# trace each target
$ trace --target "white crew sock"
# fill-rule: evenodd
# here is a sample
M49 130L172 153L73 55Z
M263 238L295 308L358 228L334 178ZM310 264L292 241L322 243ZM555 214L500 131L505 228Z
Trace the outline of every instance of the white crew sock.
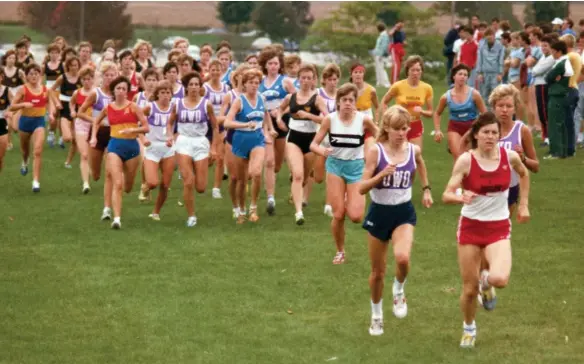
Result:
M374 318L383 318L382 303L382 298L377 304L372 301L371 300L372 316Z

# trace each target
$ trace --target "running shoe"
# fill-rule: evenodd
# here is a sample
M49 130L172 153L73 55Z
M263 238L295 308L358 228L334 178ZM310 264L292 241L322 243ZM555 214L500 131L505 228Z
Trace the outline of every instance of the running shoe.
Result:
M192 217L189 217L186 223L187 228L188 227L192 227L196 226L197 222L197 218L194 216L190 216Z
M222 199L221 190L218 188L213 188L212 191L212 198L215 199Z
M269 198L271 199L268 199L266 211L267 211L268 215L272 216L275 215L275 209L276 203L274 199L273 198Z
M463 348L474 348L476 339L476 329L471 330L465 329L462 336L460 343L460 347Z
M299 212L295 214L295 219L296 225L303 225L305 221L304 217L303 212Z
M402 291L401 293L394 294L393 297L393 312L396 318L403 318L407 316L408 309L407 302L405 295L406 294Z
M336 265L343 264L345 261L345 253L343 252L337 252L333 260L333 264Z
M106 206L103 210L101 218L102 221L109 220L113 219L112 218L112 212L111 208L107 207Z
M88 194L90 191L90 185L88 183L84 183L83 185L82 192L84 194Z
M114 220L111 225L111 228L115 230L117 230L121 229L121 221L117 219L114 219Z
M33 181L32 184L32 190L35 194L36 193L40 192L40 183L37 181Z
M381 318L371 318L371 325L369 329L369 332L371 336L379 336L383 334L384 333L383 326L383 319Z
M20 174L23 176L26 176L28 173L28 165L23 163L21 166L20 170Z
M324 208L324 214L330 217L334 217L333 216L332 206L330 205L325 205Z
M496 293L494 287L488 285L487 281L487 277L488 271L484 270L481 273L481 278L479 282L479 286L480 292L482 299L482 303L485 310L490 311L494 310L497 302L497 298Z
M150 215L149 213L149 218L150 218L154 221L159 221L161 220L159 214L157 214L151 213Z

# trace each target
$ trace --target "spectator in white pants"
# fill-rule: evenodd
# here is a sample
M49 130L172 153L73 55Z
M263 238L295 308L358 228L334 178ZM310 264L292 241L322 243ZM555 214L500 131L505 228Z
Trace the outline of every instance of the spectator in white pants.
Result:
M376 86L381 86L386 88L390 88L390 84L387 72L385 66L387 61L389 45L390 42L389 35L386 30L386 26L382 23L377 24L377 28L380 33L377 39L375 48L373 52L375 62L376 82Z

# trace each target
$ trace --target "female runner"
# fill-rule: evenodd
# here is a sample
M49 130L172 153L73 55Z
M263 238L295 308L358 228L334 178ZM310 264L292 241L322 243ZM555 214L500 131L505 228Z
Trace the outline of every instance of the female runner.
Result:
M5 77L4 68L0 66L0 173L3 166L3 161L5 153L8 147L9 139L9 131L8 120L12 117L11 113L8 109L12 100L12 96L7 86L2 83Z
M134 103L128 99L128 93L131 87L131 81L122 75L110 82L109 88L114 100L107 107L102 110L93 123L90 145L95 148L98 142L97 136L99 127L106 116L110 125L110 139L107 147L108 151L107 158L107 173L111 175L113 187L112 198L114 217L111 227L115 229L121 229L122 190L127 193L131 193L139 163L140 148L137 139L138 135L150 132L148 123L141 109Z
M119 56L120 64L120 75L130 79L131 87L128 92L128 100L134 100L135 95L144 89L144 81L141 74L133 70L135 64L135 60L131 50L127 50L122 52Z
M373 120L377 119L374 112L379 110L378 97L377 99L376 89L371 85L365 82L364 78L366 70L362 64L356 63L350 69L350 77L349 81L355 85L359 91L359 95L356 102L356 106L358 111L362 112ZM374 135L367 133L365 136L365 150L368 150L375 142ZM377 115L378 119L382 115Z
M365 131L369 131L372 135L376 135L377 128L372 119L356 109L356 102L358 95L358 88L352 84L345 84L337 90L336 101L337 111L325 117L310 146L310 150L320 155L327 157L326 165L327 175L327 200L332 203L333 218L331 222L331 228L337 251L332 264L341 264L345 262L345 234L344 221L346 214L352 222L357 223L363 219L365 204L365 198L359 193L358 184L362 176L364 165L364 137ZM328 133L330 147L326 148L320 145Z
M326 65L322 74L322 87L318 89L319 94L325 101L327 108L329 114L336 111L336 95L338 82L341 76L340 68L335 64L329 63L331 64ZM326 174L325 165L327 157L316 154L314 164L314 181L319 184L325 181ZM324 214L332 218L332 207L327 195L324 208ZM326 148L330 147L327 136L326 136L321 145Z
M225 120L225 128L235 129L232 141L232 149L235 159L237 182L236 193L238 197L240 210L237 220L238 225L244 223L246 218L245 213L246 187L248 175L252 180L251 202L249 208L249 220L256 223L259 219L257 211L257 205L261 184L261 174L264 161L266 135L272 138L277 135L271 123L264 100L259 91L262 74L259 70L250 69L243 73L242 82L245 92L234 101Z
M449 110L449 119L447 136L448 148L455 162L463 152L460 148L461 140L467 131L469 130L479 114L487 111L486 107L479 92L466 84L471 71L469 67L463 64L459 64L451 69L451 80L455 87L448 90L440 99L434 117L434 138L436 142L441 142L443 135L440 125L441 121L441 115L447 106Z
M7 87L11 98L15 96L20 87L26 82L26 77L23 70L17 67L16 66L16 52L13 50L8 50L4 55L2 59L2 63L4 66L4 77L1 84ZM11 117L6 119L8 124L8 143L7 150L13 150L12 133L18 132L18 120L20 116L20 112L15 113L10 113Z
M411 200L414 175L419 172L423 191L422 204L428 209L433 203L426 166L419 147L407 141L406 137L411 121L411 117L406 109L397 105L389 108L382 117L380 131L377 137L377 143L367 151L365 168L359 190L363 196L369 191L372 202L362 227L368 231L369 254L371 261L371 273L369 279L371 294L372 317L369 333L374 336L383 334L383 322L382 297L386 267L388 244L391 239L396 265L393 286L393 313L398 318L405 318L408 308L404 291L404 287L410 266L410 258L417 216Z
M47 90L46 86L42 85L42 70L40 66L35 63L30 63L24 70L27 82L16 93L13 99L9 110L13 112L21 111L21 115L19 119L18 127L20 138L20 144L22 156L22 163L20 172L24 177L28 172L28 163L30 152L30 144L32 138L33 148L33 173L32 192L40 192L40 176L42 160L42 155L45 133L45 116L48 112L50 122L54 123L54 106Z
M410 142L422 147L423 125L421 118L423 116L429 118L433 116L433 91L432 86L422 81L421 78L423 73L424 65L423 59L419 56L410 56L404 63L407 79L399 81L393 84L383 98L381 103L380 114L384 111L391 100L395 98L397 104L406 108L410 113L413 119L407 137ZM426 105L426 109L422 108Z
M77 89L81 88L81 80L78 74L81 67L80 60L76 57L66 59L64 66L65 72L62 76L58 77L56 81L51 88L52 94L55 99L54 101L60 113L60 126L63 142L68 143L72 142L68 155L65 162L65 168L71 169L71 163L74 155L76 147L74 140L73 118L71 115L70 103L72 95ZM58 98L54 96L59 89L59 94Z
M221 82L222 70L221 62L217 60L212 60L209 65L209 81L203 84L205 92L205 99L211 104L216 119L219 117L223 101L225 96L229 91L229 86L226 84ZM219 132L218 139L215 144L217 148L216 153L214 176L214 181L212 191L212 197L215 199L221 199L221 185L224 174L224 158L225 154L224 141L224 129L223 125L219 123Z
M265 101L265 106L271 116L272 124L276 119L279 106L287 95L296 91L292 80L282 75L284 63L283 53L278 51L273 47L266 47L261 52L259 58L259 63L264 76L259 87L259 91ZM268 134L265 143L265 186L268 197L267 202L267 213L272 216L275 212L276 203L275 198L276 176L282 165L285 154L287 132L274 125L274 130L278 131L278 136L273 140Z
M236 158L232 151L232 141L235 130L234 129L226 128L225 145L225 163L229 176L229 192L232 203L233 218L237 219L242 211L244 216L246 216L245 210L245 206L239 206L238 196L236 194L237 179ZM220 115L217 119L219 125L225 125L225 118L234 102L243 92L242 76L244 72L252 68L245 64L240 66L231 73L231 82L234 88L225 95L223 101L221 108Z
M107 62L103 62L100 67L101 81L101 86L96 88L86 99L77 113L78 118L82 119L95 125L94 120L108 105L112 100L113 95L110 91L110 84L118 75L118 71L117 66L113 63ZM98 124L97 134L97 143L89 147L89 163L91 174L95 182L99 180L101 176L101 169L105 151L108 146L110 138L110 125L106 115L102 123ZM102 213L101 220L110 220L112 211L112 182L111 175L108 171L109 165L106 159L106 171L104 185L104 208ZM90 108L92 111L92 115L87 115ZM90 132L89 138L91 138L92 132Z
M310 145L324 116L328 115L328 110L325 101L313 87L318 77L316 67L308 64L301 66L298 72L300 85L299 91L288 95L280 105L277 120L280 129L285 130L289 128L286 149L287 163L292 175L291 192L296 211L295 220L297 225L302 225L305 221L302 209L305 200L304 187L313 168L314 154L310 149ZM291 116L288 128L283 122L281 115L288 107Z
M152 45L148 42L143 40L139 40L135 45L133 49L133 54L135 61L135 72L142 73L142 72L155 66L151 59L152 53Z
M80 156L80 170L83 184L82 191L84 195L90 192L89 177L89 138L91 127L91 123L78 117L78 113L85 101L94 91L94 83L95 71L90 67L85 66L79 72L79 78L83 87L74 92L69 103L71 112L71 117L74 121L75 139ZM86 115L90 115L92 112L91 108L86 111Z
M213 139L215 143L218 139L218 128L211 104L201 96L201 89L203 82L202 77L197 72L192 72L182 77L182 83L185 90L185 97L174 105L166 130L167 146L175 145L175 153L183 183L183 199L188 214L187 227L194 227L197 223L197 217L195 216L194 189L199 193L204 193L206 188L210 153L216 148L211 148L209 141L206 136L209 127L213 128ZM177 126L178 136L174 142L175 122Z
M511 226L507 199L513 170L520 176L520 204L518 210L518 223L529 221L528 199L529 195L529 175L518 154L499 146L500 127L495 114L488 112L481 115L471 128L470 134L472 149L468 152L463 153L455 163L453 171L443 196L443 203L463 205L457 231L459 265L463 283L463 289L460 299L464 319L463 326L463 333L460 346L464 348L474 348L477 333L475 319L477 306L476 301L479 291L488 292L491 287L503 288L508 284L511 268ZM482 255L486 259L490 267L490 271L479 274ZM494 301L483 296L483 304L485 308L494 307ZM462 186L465 191L461 196L454 191Z
M146 114L150 130L146 135L144 164L143 168L148 190L153 190L160 185L159 193L153 210L149 217L156 221L160 220L160 211L167 197L175 166L175 153L173 149L166 144L167 139L167 126L172 110L171 100L172 94L172 87L168 81L163 81L155 87L152 97L152 101L145 106L144 113ZM159 179L158 170L163 174L161 180Z

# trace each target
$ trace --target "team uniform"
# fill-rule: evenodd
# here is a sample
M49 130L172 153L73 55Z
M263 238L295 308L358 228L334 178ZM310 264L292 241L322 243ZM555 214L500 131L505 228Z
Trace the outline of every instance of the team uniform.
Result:
M373 119L373 110L372 97L372 93L375 92L375 88L369 84L365 83L364 87L360 94L357 98L356 102L356 106L357 110L370 117Z
M90 135L91 127L91 122L86 121L78 117L77 117L74 122L75 135ZM87 98L88 96L82 94L81 89L78 89L76 97L76 110L80 110L81 107ZM86 113L90 115L93 111L92 108L89 108Z
M8 87L4 87L4 91L3 92L0 96L0 136L2 136L8 134L8 125L7 121L4 116L4 114L7 109L10 105L9 96L8 92L9 93Z
M97 134L97 143L95 148L103 152L108 146L110 139L110 123L108 117L106 116L99 127ZM109 103L113 100L111 97L103 93L103 92L100 88L96 88L96 100L92 107L93 118L97 118L103 109L108 107ZM91 137L91 133L88 136L89 139Z
M233 135L235 131L235 129L227 129L225 140L226 144L232 145ZM228 114L231 107L231 106L234 102L239 96L235 90L230 90L232 91L229 91L231 95L231 102L228 106L226 111L226 115Z
M127 93L127 96L128 100L133 100L136 94L140 93L140 88L136 73L134 70L130 79L130 88Z
M107 105L107 115L110 125L110 139L107 146L108 153L113 153L119 156L123 163L140 155L140 147L135 134L121 134L120 132L125 129L134 128L138 128L138 118L135 112L131 111L131 102L127 106L121 109L117 110L113 108L112 104Z
M285 98L288 94L285 88L284 83L285 76L279 74L275 81L269 86L267 84L267 77L264 77L261 82L259 87L259 91L265 100L265 108L269 111L279 108ZM278 132L277 138L283 138L287 136L287 131L283 131L278 127L277 123L273 123L274 125L274 130ZM288 118L283 115L282 120L287 123Z
M150 60L152 59L147 59L147 64L145 68L138 60L135 60L135 72L136 72L140 73L146 69L148 69L154 67L154 63Z
M205 90L205 95L204 97L212 106L215 117L219 116L224 96L228 93L230 89L228 85L224 83L221 84L220 90L214 90L209 83L205 83L203 86ZM212 142L212 129L210 126L207 134L207 138ZM224 126L220 124L219 128L219 132L224 132Z
M60 114L61 118L64 118L68 120L72 120L70 107L69 103L74 92L78 89L82 87L80 78L74 83L70 83L65 72L62 76L62 83L61 83L59 99L60 99L62 105L62 109L60 110Z
M304 104L298 104L297 99L297 93L295 93L291 96L289 106L291 115L289 125L289 133L286 142L295 144L299 147L303 154L311 153L310 149L310 145L316 134L318 128L318 124L311 120L297 119L292 116L299 111L303 110L314 115L319 115L320 111L316 104L318 93L316 93Z
M318 92L320 96L325 102L327 108L328 114L333 114L331 113L336 112L336 102L335 98L331 98L326 92L324 88L320 88L319 87ZM327 137L326 135L321 144L321 146L322 146L326 148L330 147L328 135ZM318 131L320 128L320 124L316 126Z
M500 163L494 171L486 171L479 164L474 155L470 152L471 163L468 175L464 177L462 183L463 189L477 194L469 204L465 204L462 208L457 233L458 243L462 245L467 244L485 246L511 237L511 223L509 217L508 201L509 189L512 178L512 169L506 149L499 146Z
M24 96L22 100L23 103L31 103L34 107L22 109L21 115L18 126L20 131L27 133L33 133L38 128L45 128L45 116L47 111L48 97L48 91L45 85L42 86L42 90L40 94L35 94L30 91L27 85L24 85Z
M221 83L222 83L227 86L231 89L232 88L231 79L230 81L231 74L233 70L231 66L229 66L225 73L222 75L221 79Z
M501 138L498 143L499 147L501 147L507 150L514 150L516 146L522 147L522 143L521 130L524 125L522 121L516 120L514 125L509 134ZM511 180L508 197L508 205L510 206L514 204L518 201L519 195L519 175L512 169L511 176Z
M143 91L142 91L137 94L136 104L141 108L144 108L149 102L148 98L145 96L145 92Z
M175 93L173 90L173 96L172 94L171 102L172 104L176 104L185 97L185 92L184 88L182 84L178 83L180 87L179 88Z
M174 150L166 145L167 135L166 127L172 111L172 105L170 105L166 111L159 108L156 102L150 102L150 112L147 118L149 126L149 133L146 134L146 138L150 141L151 144L145 148L145 159L158 163L163 159L171 157L175 154Z
M210 149L210 143L206 136L209 129L209 116L207 113L207 108L208 102L204 97L199 102L195 107L191 108L186 107L183 99L178 102L175 106L177 119L176 121L178 136L175 143L175 153L190 156L195 162L203 160L209 157Z
M473 99L473 88L469 88L468 98L462 103L456 103L452 98L451 89L446 92L447 103L449 111L449 117L448 132L454 132L462 136L471 128L473 122L475 121L479 114L477 106Z
M55 83L57 79L57 78L65 73L62 63L59 63L56 69L51 69L48 64L48 61L44 66L45 83L47 87L47 88L51 88Z
M416 213L413 205L411 201L412 195L412 187L414 176L416 170L415 153L414 144L408 143L408 148L407 157L405 161L397 165L394 173L386 177L370 191L371 203L368 213L363 224L363 228L368 231L371 235L383 242L389 242L395 229L402 225L409 224L415 226L417 221ZM380 142L375 144L378 149L378 160L374 175L376 175L384 169L391 161Z
M397 104L406 108L412 117L412 121L410 125L410 129L407 134L408 141L422 136L424 129L420 113L414 111L415 106L423 107L429 99L431 102L433 98L433 91L432 86L422 81L421 80L416 88L409 85L407 79L393 83L389 91L390 96L395 97Z
M360 112L356 113L352 123L350 125L346 125L341 121L337 112L335 112L329 115L330 119L329 140L332 149L332 153L328 157L325 165L327 173L333 174L341 178L348 184L356 183L361 179L364 166L364 129L363 125L364 115Z
M265 146L265 140L263 130L263 123L266 110L264 99L258 93L255 106L252 105L245 95L240 95L241 105L241 109L236 115L236 121L241 123L254 122L256 123L255 129L235 129L232 141L232 151L235 156L245 159L249 159L251 153L254 148L263 147Z
M4 85L8 87L10 92L14 95L15 95L20 88L24 83L20 77L19 74L19 68L15 68L15 71L13 75L8 75L5 68L6 77L3 78L2 83Z

